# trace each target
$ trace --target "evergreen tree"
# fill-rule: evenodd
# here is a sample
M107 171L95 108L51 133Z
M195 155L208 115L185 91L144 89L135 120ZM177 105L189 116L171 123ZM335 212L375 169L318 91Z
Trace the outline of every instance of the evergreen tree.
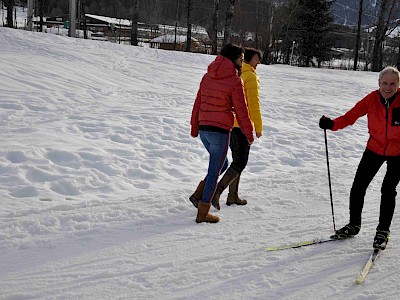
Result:
M330 25L333 21L333 17L330 11L331 6L334 2L326 0L291 0L288 5L281 8L285 11L282 15L286 15L286 23L280 30L279 35L283 42L283 46L282 50L286 56L284 60L288 64L291 47L297 45L295 53L298 58L299 65L308 67L315 64L315 59L319 68L323 61L330 60L330 52L333 42L328 36L330 29Z
M329 53L333 43L328 37L327 34L330 30L330 25L333 21L333 16L331 15L330 8L332 3L325 0L299 0L301 7L299 16L301 32L300 30L299 51L300 64L307 67L313 64L313 57L317 60L318 67L320 67L322 62L330 59L330 55Z
M278 7L275 13L275 19L277 18L280 20L285 20L285 22L280 23L276 23L276 31L274 39L275 41L275 45L273 45L277 54L280 53L281 59L275 56L274 61L276 62L279 60L286 64L290 63L289 61L290 57L291 47L294 47L295 43L299 41L300 34L299 34L302 29L300 25L300 5L298 0L292 0L279 6Z

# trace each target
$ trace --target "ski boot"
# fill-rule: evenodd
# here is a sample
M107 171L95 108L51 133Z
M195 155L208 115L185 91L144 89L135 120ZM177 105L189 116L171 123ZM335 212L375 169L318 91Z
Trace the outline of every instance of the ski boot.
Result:
M354 225L349 223L342 228L338 230L336 230L334 235L331 236L332 239L345 239L351 237L353 237L358 234L361 228L361 225Z
M377 230L375 237L374 236L373 248L377 250L383 250L386 248L390 235L390 231L387 231Z

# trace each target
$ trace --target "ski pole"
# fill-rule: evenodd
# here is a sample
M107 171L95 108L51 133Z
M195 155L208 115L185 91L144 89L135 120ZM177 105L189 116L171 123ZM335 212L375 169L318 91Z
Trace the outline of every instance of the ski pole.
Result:
M330 197L332 213L333 223L334 231L336 231L335 221L334 214L333 200L332 193L331 181L330 172L329 160L328 151L327 136L326 129L324 129L325 143L326 155L327 163L328 177L329 185Z

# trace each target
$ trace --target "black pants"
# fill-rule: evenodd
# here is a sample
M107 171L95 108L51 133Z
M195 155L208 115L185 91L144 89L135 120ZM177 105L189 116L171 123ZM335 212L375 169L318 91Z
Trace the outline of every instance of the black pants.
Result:
M379 221L377 229L382 230L389 231L395 208L396 188L400 180L400 156L392 157L387 157L379 155L367 149L366 149L360 162L353 183L350 194L350 223L361 225L361 216L364 203L364 199L366 191L373 178L377 173L384 162L386 161L387 169L381 188L381 197Z
M240 128L234 127L231 132L230 141L230 147L232 154L232 162L230 167L236 170L239 174L243 171L247 164L249 155L250 147L247 138L243 133Z

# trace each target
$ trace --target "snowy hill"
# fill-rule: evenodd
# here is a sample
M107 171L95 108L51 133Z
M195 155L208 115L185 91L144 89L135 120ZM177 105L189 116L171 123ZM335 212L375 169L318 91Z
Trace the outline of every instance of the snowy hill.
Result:
M260 65L258 69L261 83L262 112L264 119L264 136L253 143L248 166L242 176L241 195L250 202L245 208L223 205L220 212L212 211L222 219L219 224L195 224L195 208L187 199L206 173L208 157L199 140L190 137L190 113L201 77L214 56L149 49L0 28L0 200L0 299L396 299L399 282L400 220L395 213L390 244L361 286L354 283L372 248L372 241L377 223L381 184L384 170L380 171L367 192L362 232L354 239L291 250L267 252L264 247L329 236L333 229L327 174L323 131L318 128L319 117L323 114L334 117L345 112L367 93L377 87L377 73ZM336 226L343 226L348 220L348 196L354 174L368 137L365 118L351 127L336 133L329 132L328 137Z

